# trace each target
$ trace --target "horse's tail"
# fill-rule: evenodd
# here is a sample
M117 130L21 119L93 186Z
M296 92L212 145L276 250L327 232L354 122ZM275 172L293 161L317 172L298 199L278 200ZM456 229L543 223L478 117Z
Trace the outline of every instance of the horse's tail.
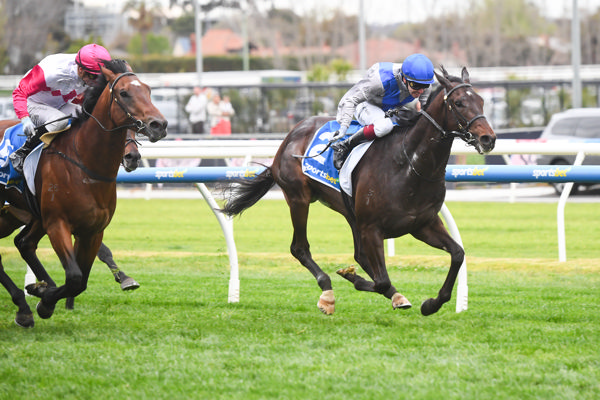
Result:
M241 179L229 186L228 190L227 201L221 212L229 216L234 216L241 213L255 204L275 185L275 181L273 177L271 168L267 167L264 171L252 179Z

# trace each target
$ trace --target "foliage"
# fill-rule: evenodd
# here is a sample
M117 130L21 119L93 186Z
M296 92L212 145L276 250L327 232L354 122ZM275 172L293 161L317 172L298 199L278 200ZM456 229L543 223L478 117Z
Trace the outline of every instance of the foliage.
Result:
M539 9L526 0L499 1L495 0L471 0L463 7L469 9L468 14L450 13L438 18L429 18L425 23L402 25L396 32L396 37L403 40L412 41L417 37L424 48L447 52L451 49L464 49L470 65L478 67L530 65L545 65L552 61L553 52L545 46L532 43L530 39L549 36L556 33L556 25L541 17Z
M4 67L8 64L9 60L8 59L8 55L7 46L3 45L5 42L5 37L6 33L5 29L7 17L7 15L5 11L5 7L4 2L0 2L0 71L4 71Z
M195 33L195 17L193 13L186 13L181 16L170 21L169 26L171 30L175 35L187 37L190 33Z
M105 46L101 38L93 36L91 36L87 38L89 39L83 39L75 40L71 41L69 47L65 50L67 53L71 53L75 54L76 53L84 46L91 43L95 43L99 45Z
M346 81L348 74L353 70L353 65L348 61L344 59L337 58L332 60L329 64L334 73L337 75L338 81Z
M52 319L36 319L35 329L24 330L13 323L15 308L5 291L0 291L0 399L84 398L193 399L335 399L398 398L431 399L595 399L600 397L600 364L596 353L600 327L597 289L600 284L596 228L597 204L581 204L567 209L569 243L587 251L565 263L556 262L549 233L555 204L449 203L467 246L469 278L469 309L457 315L452 301L431 317L421 317L418 303L437 292L447 272L448 256L402 245L402 256L387 257L390 277L415 306L407 311L394 311L385 297L357 291L333 271L352 262L351 239L343 219L321 206L311 208L310 231L314 236L312 252L331 277L336 295L336 314L324 317L315 307L319 292L312 276L289 255L290 223L284 201L262 201L234 222L240 260L240 303L227 303L229 264L217 221L202 200L119 200L116 215L105 236L120 266L142 284L136 292L121 292L107 268L98 263L93 269L87 291L76 299L74 311L66 311L60 302ZM4 240L0 249L4 266L13 277L23 273L23 263L9 238ZM38 253L59 283L64 274L45 238ZM38 302L29 297L32 308Z
M161 73L184 72L196 72L196 59L192 56L177 57L152 54L144 55L140 55L128 57L127 61L133 66L135 71L141 73ZM203 69L205 72L218 71L238 71L243 69L243 59L241 56L233 55L231 56L208 56L203 58ZM250 57L250 70L264 70L273 69L273 60L270 58L254 57ZM297 60L292 57L287 57L284 59L286 64L285 69L298 70Z
M307 74L306 77L307 81L312 82L328 82L331 71L328 67L322 64L315 64Z
M332 74L335 74L338 81L346 81L348 73L352 71L353 67L351 63L343 59L336 58L331 60L327 65L319 64L314 64L310 71L307 74L306 79L310 82L328 82Z
M146 39L148 50L147 54L160 55L166 55L170 54L171 50L168 38L164 36L160 35L155 35L151 33L146 35ZM128 53L132 55L140 55L144 54L142 41L143 41L141 34L136 34L131 38L127 47Z

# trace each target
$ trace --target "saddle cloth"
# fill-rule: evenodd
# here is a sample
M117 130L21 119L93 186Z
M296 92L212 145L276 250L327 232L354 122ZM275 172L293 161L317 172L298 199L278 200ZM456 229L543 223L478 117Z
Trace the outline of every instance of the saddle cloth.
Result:
M312 140L306 150L302 164L302 170L305 175L317 181L338 191L342 190L352 197L351 176L353 170L373 141L366 142L359 145L354 148L343 165L342 169L338 172L333 165L333 149L329 148L321 154L319 154L327 145L340 126L337 121L333 120L328 122L316 131ZM362 127L357 121L352 121L343 140L355 133Z
M24 187L24 181L27 181L28 187L31 193L35 194L35 189L34 182L35 174L42 150L46 143L39 144L27 157L24 163L24 176L15 171L8 156L21 147L26 142L26 137L23 132L22 124L19 123L5 131L4 136L0 144L0 183L8 188L14 187L22 194Z

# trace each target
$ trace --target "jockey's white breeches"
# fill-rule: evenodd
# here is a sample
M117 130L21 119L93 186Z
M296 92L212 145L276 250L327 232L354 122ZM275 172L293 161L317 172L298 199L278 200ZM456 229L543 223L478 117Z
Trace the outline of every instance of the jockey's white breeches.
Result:
M379 107L368 102L362 102L356 108L355 115L359 123L364 126L373 124L376 137L381 137L386 135L392 131L394 125L392 119L386 117L384 111Z
M61 131L65 129L69 123L68 119L63 117L69 116L72 117L76 116L77 111L80 110L80 106L69 103L67 103L58 109L44 104L28 101L28 112L33 123L37 127L38 127L47 123L46 128L48 132L52 132Z

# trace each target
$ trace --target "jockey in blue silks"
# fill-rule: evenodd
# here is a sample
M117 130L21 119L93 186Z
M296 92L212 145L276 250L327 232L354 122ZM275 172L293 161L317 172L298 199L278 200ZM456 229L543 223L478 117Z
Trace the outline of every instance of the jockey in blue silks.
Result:
M348 91L341 99L338 108L336 119L340 124L340 128L333 139L339 139L345 136L347 130L354 116L364 128L345 140L336 142L332 146L334 153L334 166L339 170L352 149L361 143L385 136L392 130L394 123L402 120L409 121L421 110L421 105L425 104L431 91L430 86L434 81L434 68L432 63L424 54L416 53L406 58L403 63L379 62L370 67L365 76ZM394 110L394 113L386 114L388 110Z

